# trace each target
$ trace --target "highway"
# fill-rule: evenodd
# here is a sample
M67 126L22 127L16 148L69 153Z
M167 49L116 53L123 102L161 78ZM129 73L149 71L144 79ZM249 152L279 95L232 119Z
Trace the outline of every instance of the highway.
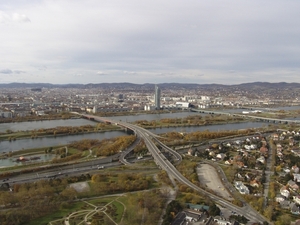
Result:
M153 141L157 141L157 135L152 133L145 129L135 125L128 123L116 121L111 120L106 118L88 115L88 118L92 118L97 121L111 123L122 127L131 129L137 135L144 140L145 143L154 160L159 167L167 172L167 173L178 181L205 195L210 197L215 203L223 206L233 211L237 212L237 214L243 215L251 221L254 222L262 222L268 220L262 216L249 205L245 203L243 207L239 207L213 194L202 189L190 181L181 174L174 166L161 152L157 147ZM175 150L169 149L171 151ZM179 153L174 153L175 155ZM180 160L181 156L178 159Z

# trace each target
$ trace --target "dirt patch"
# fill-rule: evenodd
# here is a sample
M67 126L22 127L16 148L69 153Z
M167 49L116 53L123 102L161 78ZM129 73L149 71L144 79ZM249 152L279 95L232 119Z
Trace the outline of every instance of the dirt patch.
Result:
M90 189L90 188L87 182L80 182L78 183L74 183L69 186L73 188L78 192L82 192L89 191Z

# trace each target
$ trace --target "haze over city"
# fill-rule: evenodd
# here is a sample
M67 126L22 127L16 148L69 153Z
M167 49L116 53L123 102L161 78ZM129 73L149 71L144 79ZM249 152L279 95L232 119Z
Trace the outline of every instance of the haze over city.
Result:
M226 84L236 84L259 81L274 82L300 82L299 69L300 34L299 23L299 1L234 1L226 2L217 0L213 1L156 1L119 0L105 1L73 1L69 0L59 1L54 0L16 1L1 0L0 5L0 61L0 83L21 82L46 82L58 84L73 83L98 83L111 82L156 83L171 82L207 84L211 83Z

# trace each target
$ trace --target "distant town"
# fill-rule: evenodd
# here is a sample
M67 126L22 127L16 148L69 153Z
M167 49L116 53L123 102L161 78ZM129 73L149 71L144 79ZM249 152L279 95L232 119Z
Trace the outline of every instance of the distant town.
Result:
M228 107L240 107L247 106L261 108L282 105L296 105L300 104L300 85L293 84L251 83L247 84L226 86L222 85L196 85L180 84L142 85L123 83L118 84L80 85L74 88L75 85L71 85L27 84L14 84L2 85L0 98L1 116L6 118L15 117L20 117L31 114L41 115L52 112L56 113L65 111L95 113L100 112L148 111L170 109L187 109L191 107L204 109Z

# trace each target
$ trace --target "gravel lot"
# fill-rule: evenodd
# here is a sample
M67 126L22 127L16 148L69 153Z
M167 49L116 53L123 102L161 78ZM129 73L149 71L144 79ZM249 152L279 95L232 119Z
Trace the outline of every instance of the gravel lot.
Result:
M223 184L219 176L218 177L218 173L214 167L208 164L200 164L198 168L197 169L198 178L200 182L201 183L205 185L210 189L211 189L216 193L222 197L229 200L232 200L230 194Z

